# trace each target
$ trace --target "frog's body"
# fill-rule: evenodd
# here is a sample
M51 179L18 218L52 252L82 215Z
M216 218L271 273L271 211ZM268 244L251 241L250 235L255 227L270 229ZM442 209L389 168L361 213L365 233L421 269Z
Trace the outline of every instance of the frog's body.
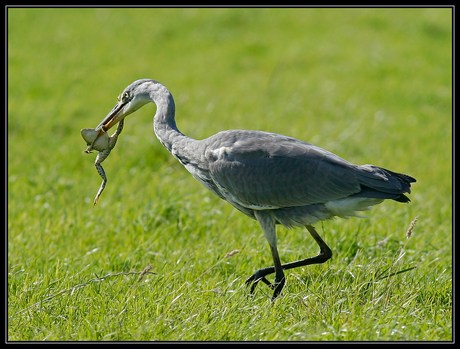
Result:
M92 150L96 150L99 152L96 158L95 162L95 166L99 174L103 180L96 196L93 206L97 203L98 199L105 187L107 182L107 178L104 170L101 164L109 155L111 151L115 146L119 135L123 128L124 120L121 120L118 125L116 132L111 136L106 132L102 129L98 130L91 128L86 128L81 130L81 133L88 146L86 150L83 151L86 153L92 153Z

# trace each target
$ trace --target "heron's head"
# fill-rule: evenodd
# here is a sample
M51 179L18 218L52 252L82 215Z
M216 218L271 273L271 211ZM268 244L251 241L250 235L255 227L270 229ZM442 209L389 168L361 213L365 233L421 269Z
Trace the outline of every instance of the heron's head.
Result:
M100 123L96 128L96 130L101 130L105 132L127 116L140 108L147 103L152 101L150 94L153 85L157 83L156 81L149 79L142 79L134 82L124 89L124 91L119 95L117 103L113 109L109 113Z

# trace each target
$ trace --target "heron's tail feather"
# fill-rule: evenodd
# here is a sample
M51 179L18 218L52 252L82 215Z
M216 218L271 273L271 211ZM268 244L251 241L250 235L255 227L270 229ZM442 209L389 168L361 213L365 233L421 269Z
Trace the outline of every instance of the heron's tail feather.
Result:
M392 199L399 202L408 202L411 200L403 193L410 193L411 183L417 181L412 177L404 174L398 173L375 166L371 165L356 166L359 169L358 176L361 186L361 191L352 196L387 199Z

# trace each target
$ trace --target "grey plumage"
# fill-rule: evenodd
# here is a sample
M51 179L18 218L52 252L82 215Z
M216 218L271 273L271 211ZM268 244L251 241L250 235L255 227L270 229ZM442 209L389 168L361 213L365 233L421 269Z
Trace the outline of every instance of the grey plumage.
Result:
M197 140L187 137L178 130L175 121L175 110L174 99L165 86L155 80L143 79L134 82L125 89L119 102L96 129L104 132L128 115L149 102L156 103L157 109L154 119L154 131L160 141L185 167L193 176L212 192L248 216L258 221L270 246L274 262L274 267L260 269L246 281L252 285L251 292L260 280L274 289L274 298L279 295L284 285L284 270L303 265L325 262L333 254L311 225L320 221L337 216L346 218L356 216L357 212L367 210L386 199L402 202L410 201L403 193L410 193L410 183L415 182L414 178L371 165L355 165L330 152L313 145L291 137L262 131L234 130L223 131L203 140ZM274 226L279 223L287 227L305 226L322 250L318 256L291 263L281 264L276 245L276 231ZM275 272L275 283L271 283L264 277Z

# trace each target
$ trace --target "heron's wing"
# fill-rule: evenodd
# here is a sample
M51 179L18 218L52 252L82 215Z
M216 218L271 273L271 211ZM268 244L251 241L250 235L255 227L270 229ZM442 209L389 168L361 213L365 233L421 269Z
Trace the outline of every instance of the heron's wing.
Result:
M259 207L274 208L306 205L321 203L346 197L362 190L356 174L356 166L327 151L296 139L276 134L254 131L242 131L236 130L218 133L214 140L210 139L206 157L211 158L209 169L210 176L223 195L244 206L254 208Z

